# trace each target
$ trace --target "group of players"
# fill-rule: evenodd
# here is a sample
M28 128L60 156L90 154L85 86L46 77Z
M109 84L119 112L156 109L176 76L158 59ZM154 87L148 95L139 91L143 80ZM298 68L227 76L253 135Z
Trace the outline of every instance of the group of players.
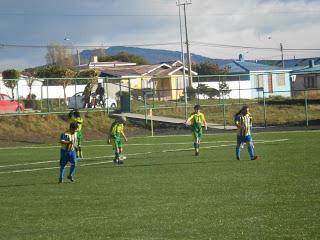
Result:
M64 178L64 169L68 162L70 162L70 169L67 178L72 182L74 182L74 176L77 158L83 158L81 146L82 138L82 129L83 121L78 110L74 110L69 113L70 124L68 130L61 134L60 139L61 148L60 153L60 160L59 183L62 183ZM240 152L244 145L244 144L248 144L248 152L251 160L255 160L258 158L255 154L251 133L252 127L252 118L249 112L249 106L243 106L239 112L235 114L235 124L237 128L236 160L240 160ZM113 122L110 128L108 138L108 143L112 145L115 152L115 156L113 162L118 165L123 164L126 157L122 156L123 148L121 137L123 137L127 142L127 138L124 132L124 125L126 121L125 117L121 116ZM194 111L184 124L191 126L193 134L193 139L195 152L195 156L199 156L199 151L201 140L203 133L203 125L206 131L208 127L208 125L202 112L201 114L200 105L194 105Z

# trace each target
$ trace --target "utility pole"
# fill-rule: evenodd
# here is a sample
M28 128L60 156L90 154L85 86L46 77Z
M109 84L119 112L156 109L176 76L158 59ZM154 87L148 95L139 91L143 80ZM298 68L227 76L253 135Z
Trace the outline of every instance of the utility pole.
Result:
M281 42L280 45L281 56L282 64L282 69L284 69L285 68L284 63L284 58L283 49L283 45Z
M178 6L183 5L184 13L184 18L185 32L186 44L188 59L188 66L189 82L189 86L192 86L192 80L191 63L191 56L189 48L188 32L187 25L186 7L186 5L188 5L192 4L191 1L192 0L186 0L186 2L181 4L179 0Z
M180 4L180 0L177 1L179 2L176 3L179 8L179 17L180 35L181 53L181 57L183 68L183 77L184 89L184 93L185 111L185 120L189 119L188 118L187 105L187 86L185 72L185 60L183 44L182 29L181 13Z

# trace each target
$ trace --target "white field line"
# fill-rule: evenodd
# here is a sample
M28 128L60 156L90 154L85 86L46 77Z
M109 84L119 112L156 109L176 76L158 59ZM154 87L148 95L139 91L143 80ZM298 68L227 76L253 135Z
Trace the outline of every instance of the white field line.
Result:
M60 146L48 145L50 146L26 146L4 147L0 147L0 150L5 150L24 149L53 149L60 148ZM127 146L140 146L167 145L181 145L190 144L190 141L186 142L182 142L156 143L137 143L133 144L127 143L123 145ZM221 143L223 143L236 142L233 140L220 140L216 141L204 141L200 143L202 144ZM82 146L82 148L99 147L113 147L109 144L98 144L96 145L86 145ZM265 141L267 140L254 140L254 142L258 142Z
M0 174L10 174L14 173L31 172L47 170L57 169L60 167L58 166L54 167L38 168L31 169L27 169L15 170L10 171L0 172ZM100 165L102 164L111 163L114 161L103 161L99 162L91 163L80 164L78 165L79 167L86 166ZM189 151L194 149L192 148L186 148L182 149L167 150L157 151L163 153L171 152L174 152ZM205 147L200 148L202 149L207 149L223 147L227 147L234 146L234 144L225 144L221 145L211 146ZM269 140L257 142L258 143L267 143L282 142L290 140L288 139L279 139L275 140ZM137 153L127 154L129 156L140 155L153 154L158 152L139 152L141 153ZM105 158L114 157L112 156L99 156L101 157L87 158L88 159L94 159ZM3 166L5 167L9 166L7 165L8 166Z
M50 160L48 161L43 161L28 163L22 163L6 165L0 165L0 168L4 168L20 166L36 165L40 164L55 163L60 160ZM169 143L149 144L127 144L130 145L136 146L145 145L179 145L190 144L190 142L180 142L176 143ZM103 156L97 157L85 158L81 159L81 161L84 160L96 159L113 157L113 155L108 155L110 156ZM224 143L235 142L233 141L212 141L210 142L202 142L202 144L217 143ZM181 151L181 149L177 149L173 150L164 150L164 152L170 152ZM215 148L216 146L205 147L203 146L202 145L201 149ZM269 140L255 140L256 143L268 141ZM108 146L106 145L90 145L93 146ZM230 146L228 145L218 145L218 147L221 146ZM186 148L188 149L183 149L185 150L189 150L194 148ZM140 155L140 153L136 154L129 154L132 155ZM144 154L149 154L145 152ZM289 139L285 139L285 141L287 140ZM274 141L278 141L280 140L276 140Z
M60 146L54 146L50 145L52 146L28 146L18 147L20 146L12 147L1 147L0 150L4 150L21 149L41 149L56 148L60 148ZM186 142L182 142L168 143L147 143L125 144L127 146L143 146L162 145L177 145L190 144L190 141ZM95 147L113 147L109 144L99 144L95 145L83 145L82 148ZM212 143L229 142L235 142L233 141L208 141L206 142L201 142L204 144Z

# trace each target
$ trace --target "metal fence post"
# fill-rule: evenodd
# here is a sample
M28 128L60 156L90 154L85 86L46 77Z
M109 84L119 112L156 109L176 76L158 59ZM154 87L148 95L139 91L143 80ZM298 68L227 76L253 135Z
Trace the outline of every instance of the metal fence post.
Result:
M223 119L224 123L224 131L226 128L226 117L225 106L224 95L222 100L223 102L223 118L224 120Z
M148 125L147 118L147 104L146 93L144 93L144 103L145 117L145 126L147 129L147 123Z
M48 90L49 79L45 79L47 80L47 104L48 112L50 112L50 108L49 97L49 88Z
M263 88L263 101L264 115L264 127L266 128L267 127L266 112L266 105L265 92Z
M305 90L304 89L304 93L305 107L305 112L306 124L307 128L309 126L308 115L308 99L307 94L309 93Z
M109 115L109 100L108 85L108 78L103 78L103 84L105 85L106 91L106 100L105 105L107 108L107 112ZM105 82L106 79L106 84Z
M76 78L74 79L75 85L75 96L77 92L77 86L76 88L77 84L77 79ZM76 105L76 108L78 108L77 103L77 101L75 101ZM67 107L67 106L66 105L66 107Z

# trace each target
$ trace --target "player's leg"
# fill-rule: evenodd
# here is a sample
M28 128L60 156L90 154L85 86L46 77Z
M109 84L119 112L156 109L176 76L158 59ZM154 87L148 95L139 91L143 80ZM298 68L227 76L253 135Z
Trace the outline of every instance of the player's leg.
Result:
M193 143L196 157L198 154L197 147L198 145L197 132L193 130Z
M251 160L255 160L257 159L257 155L256 157L254 150L254 147L251 135L247 136L246 137L246 142L248 145L248 153L251 159Z
M68 179L73 182L74 180L74 176L76 165L76 160L77 160L76 156L76 152L75 151L71 151L68 153L69 159L69 160L71 164L69 172Z
M124 163L123 160L124 162L124 157L122 155L123 150L123 146L121 140L122 139L119 140L117 146L118 144L119 154L118 164L123 164Z
M82 132L80 131L78 131L77 138L78 142L77 153L77 158L83 158L83 155L81 147L82 139Z
M67 163L67 158L65 152L66 151L61 150L60 155L60 159L59 166L60 164L59 175L59 183L62 183L63 182L64 172L65 167Z
M240 149L242 142L242 137L239 135L237 135L237 143L235 153L236 151L236 159L239 160L240 160L240 154L241 150Z

